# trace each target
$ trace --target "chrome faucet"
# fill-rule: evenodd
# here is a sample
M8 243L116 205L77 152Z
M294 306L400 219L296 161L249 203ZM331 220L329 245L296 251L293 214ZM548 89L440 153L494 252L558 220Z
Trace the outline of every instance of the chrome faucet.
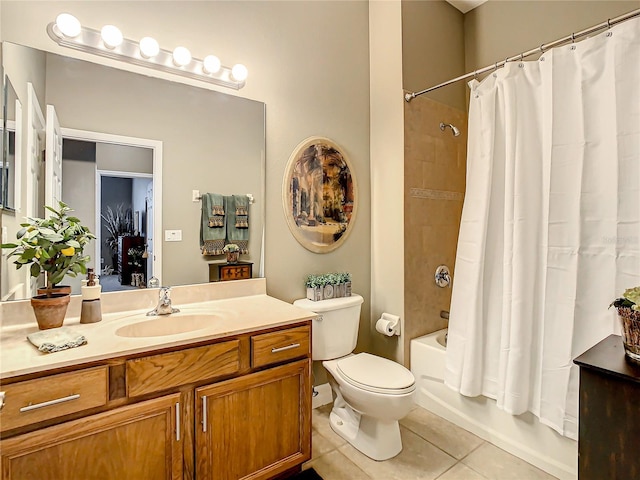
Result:
M147 316L164 315L168 315L174 313L178 313L180 310L171 306L170 291L170 287L161 287L159 291L159 299L158 304L154 310L150 311L146 314Z

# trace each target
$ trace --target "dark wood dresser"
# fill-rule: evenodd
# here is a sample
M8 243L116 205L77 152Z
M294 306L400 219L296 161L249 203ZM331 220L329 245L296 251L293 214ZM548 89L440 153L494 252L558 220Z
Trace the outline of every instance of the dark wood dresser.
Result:
M640 364L634 362L626 357L620 335L610 335L578 357L574 361L580 368L579 417L579 449L578 476L579 480L625 480L640 479Z

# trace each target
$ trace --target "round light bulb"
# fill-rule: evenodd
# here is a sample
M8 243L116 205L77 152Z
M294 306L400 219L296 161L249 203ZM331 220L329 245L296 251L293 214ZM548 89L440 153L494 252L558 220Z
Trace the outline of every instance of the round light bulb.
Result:
M248 71L246 67L241 64L237 64L232 67L232 72L231 72L233 79L239 82L245 81L248 75Z
M140 52L143 57L148 58L154 57L158 54L160 50L159 45L157 41L151 37L143 37L139 43Z
M221 66L221 62L219 58L213 55L209 55L204 58L203 63L203 69L205 73L212 74L216 73L220 70Z
M62 13L57 16L55 24L61 33L66 37L72 38L78 36L81 31L81 25L77 18L70 14L66 13Z
M174 49L173 54L173 60L176 65L180 67L183 67L187 65L191 62L192 57L190 52L187 48L179 46Z
M112 49L120 45L123 41L123 36L120 30L116 27L112 25L105 25L101 30L101 36L104 43L108 48Z

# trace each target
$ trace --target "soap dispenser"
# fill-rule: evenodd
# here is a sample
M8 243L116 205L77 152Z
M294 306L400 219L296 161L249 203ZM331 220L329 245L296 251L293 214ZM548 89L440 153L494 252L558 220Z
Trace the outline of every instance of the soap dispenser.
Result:
M86 286L84 280L81 288L82 294L82 301L80 323L94 323L102 320L100 298L101 288L92 268L88 268L87 273Z

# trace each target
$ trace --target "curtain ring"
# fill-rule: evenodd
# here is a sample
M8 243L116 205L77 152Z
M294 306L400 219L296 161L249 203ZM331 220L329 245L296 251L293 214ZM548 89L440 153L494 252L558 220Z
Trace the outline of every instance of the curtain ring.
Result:
M571 50L575 50L576 49L575 40L575 33L572 33L571 36L571 42L572 44L570 48Z
M607 31L605 36L607 37L611 37L612 36L611 27L610 19L607 19L607 27L608 31Z
M544 52L544 44L541 44L539 48L541 54L545 53Z

